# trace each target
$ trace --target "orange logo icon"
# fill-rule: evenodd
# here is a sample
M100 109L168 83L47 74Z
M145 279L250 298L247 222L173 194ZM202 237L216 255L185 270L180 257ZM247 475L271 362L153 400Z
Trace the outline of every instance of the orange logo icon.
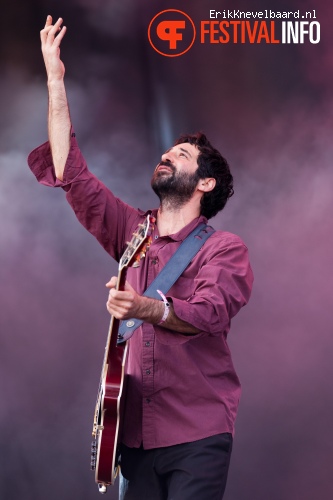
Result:
M195 26L191 18L185 13L179 10L173 9L168 9L157 14L150 23L148 29L148 34L149 42L156 52L167 57L177 57L187 52L192 46L195 40L196 33Z

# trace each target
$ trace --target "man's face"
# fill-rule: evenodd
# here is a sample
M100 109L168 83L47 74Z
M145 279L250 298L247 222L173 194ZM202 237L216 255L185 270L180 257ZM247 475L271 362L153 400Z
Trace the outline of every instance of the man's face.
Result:
M198 168L198 164L197 162L199 154L199 151L197 147L189 143L183 143L172 147L165 152L161 158L161 162L157 166L155 170L154 175L160 176L167 175L170 171L175 172L186 172L190 174L194 174Z
M157 165L153 174L151 184L154 191L159 197L161 201L168 200L178 207L190 199L194 192L198 182L197 171L198 165L197 160L200 153L196 146L187 143L183 143L172 147L163 154L161 158L161 162Z

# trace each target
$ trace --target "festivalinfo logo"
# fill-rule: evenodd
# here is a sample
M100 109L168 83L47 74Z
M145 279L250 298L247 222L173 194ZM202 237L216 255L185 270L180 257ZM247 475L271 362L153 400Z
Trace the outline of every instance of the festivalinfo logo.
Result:
M302 44L307 43L316 44L320 42L320 24L316 19L316 10L304 12L298 11L274 11L270 10L256 11L226 10L218 11L210 8L208 19L200 21L200 25L196 27L194 22L188 14L180 10L168 9L155 14L148 27L148 38L151 46L159 54L166 57L178 57L189 51L193 45L198 33L198 39L203 45L228 44Z
M185 54L192 46L196 37L196 29L194 23L188 14L182 11L174 9L170 9L157 13L151 21L148 28L148 35L149 41L154 50L160 54L167 57L176 57Z

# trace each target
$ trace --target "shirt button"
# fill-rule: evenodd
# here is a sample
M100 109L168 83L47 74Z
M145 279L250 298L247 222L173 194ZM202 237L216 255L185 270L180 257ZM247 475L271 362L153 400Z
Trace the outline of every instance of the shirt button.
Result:
M151 401L151 399L147 398L146 400L146 404L147 402L149 404Z
M148 374L149 376L151 372L148 368L146 371L147 376Z
M156 236L153 238L158 239L158 235L154 235Z
M155 260L154 258L151 262L153 262L151 263L155 265L157 262L156 258Z
M150 347L150 343L148 340L146 343L145 341L145 346L148 347Z

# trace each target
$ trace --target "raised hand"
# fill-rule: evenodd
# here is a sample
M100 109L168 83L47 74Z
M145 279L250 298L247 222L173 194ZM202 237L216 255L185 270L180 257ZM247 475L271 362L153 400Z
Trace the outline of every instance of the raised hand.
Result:
M60 58L60 44L66 32L66 27L62 25L64 19L59 18L53 26L52 22L52 18L49 14L47 17L45 26L40 33L42 52L48 78L49 81L62 80L64 77L65 71L65 67Z
M71 125L68 105L64 81L65 68L63 63L60 58L60 44L66 32L66 27L62 27L63 19L59 18L53 26L52 21L52 16L47 16L45 27L40 32L42 51L48 79L49 106L48 121L48 127L49 139L55 172L56 177L60 180L62 180L67 157L70 149L70 135Z

